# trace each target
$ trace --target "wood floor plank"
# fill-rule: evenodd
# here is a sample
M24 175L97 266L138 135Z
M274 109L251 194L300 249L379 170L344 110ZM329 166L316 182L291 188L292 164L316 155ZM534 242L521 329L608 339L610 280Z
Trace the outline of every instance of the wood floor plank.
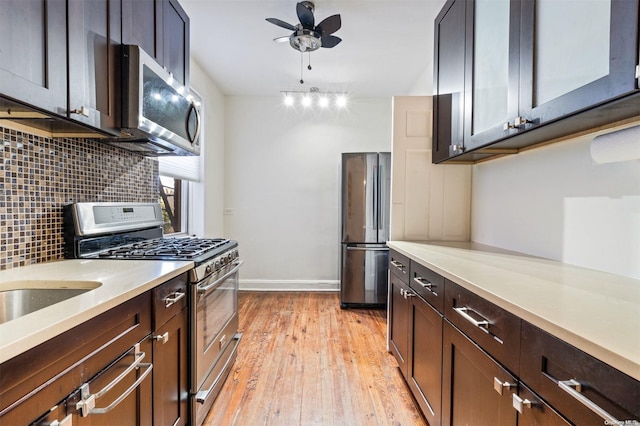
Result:
M233 425L426 425L392 355L386 351L386 312L382 310L354 309L340 310L338 293L283 292L240 292L239 301L240 330L243 334L233 372L229 376L205 422L206 426Z

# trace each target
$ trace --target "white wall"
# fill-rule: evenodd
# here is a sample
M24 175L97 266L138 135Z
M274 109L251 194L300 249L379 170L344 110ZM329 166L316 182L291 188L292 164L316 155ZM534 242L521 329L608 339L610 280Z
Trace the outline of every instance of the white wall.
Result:
M640 160L595 165L590 155L591 135L578 138L521 153L517 155L480 164L473 166L472 199L472 240L581 266L640 279Z
M228 211L224 218L225 235L239 241L241 256L246 262L242 269L241 288L312 289L337 289L339 281L340 237L340 182L339 165L341 152L391 151L391 99L356 99L351 101L346 111L339 112L295 111L284 107L281 97L243 97L231 96L226 99L225 124L225 184L224 207Z
M200 159L201 163L202 178L200 182L190 184L190 200L189 233L211 238L224 236L223 215L224 171L224 113L225 97L198 63L192 59L190 65L190 72L191 84L195 90L203 99L204 122L202 147Z

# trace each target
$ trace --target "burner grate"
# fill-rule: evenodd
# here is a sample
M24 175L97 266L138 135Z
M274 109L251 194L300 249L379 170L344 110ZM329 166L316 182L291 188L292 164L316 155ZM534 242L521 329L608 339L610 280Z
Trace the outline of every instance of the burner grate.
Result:
M186 238L161 238L138 242L103 251L98 256L102 258L130 258L147 259L160 258L193 259L206 253L207 252L228 244L230 240L217 238L215 239L209 239L193 237Z

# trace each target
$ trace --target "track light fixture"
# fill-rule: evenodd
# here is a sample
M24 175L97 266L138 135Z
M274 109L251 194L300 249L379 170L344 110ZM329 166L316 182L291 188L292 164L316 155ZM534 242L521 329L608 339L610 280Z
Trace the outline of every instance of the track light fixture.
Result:
M308 91L292 90L286 91L282 91L283 97L283 103L288 107L305 107L303 108L317 107L321 109L327 109L333 106L334 107L340 109L346 107L348 102L346 93L344 92L320 91L317 87L313 87Z

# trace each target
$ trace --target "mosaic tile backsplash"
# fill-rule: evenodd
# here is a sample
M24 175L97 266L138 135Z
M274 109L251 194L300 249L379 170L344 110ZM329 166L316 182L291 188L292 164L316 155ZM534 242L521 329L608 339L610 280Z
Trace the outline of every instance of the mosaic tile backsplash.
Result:
M0 127L1 146L3 157L0 163L0 269L6 269L63 258L63 221L62 206L74 202L152 202L158 200L158 162L152 159L89 139L61 138L46 138L6 128Z

